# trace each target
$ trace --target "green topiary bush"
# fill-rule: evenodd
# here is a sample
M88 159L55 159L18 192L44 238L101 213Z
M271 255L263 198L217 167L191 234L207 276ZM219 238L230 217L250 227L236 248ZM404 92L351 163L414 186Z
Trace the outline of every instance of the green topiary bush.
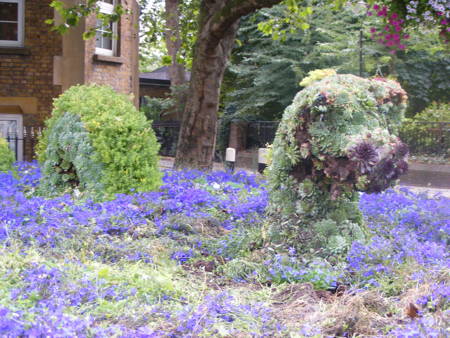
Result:
M287 243L301 252L328 257L332 255L344 255L353 241L365 239L365 230L358 207L359 191L370 192L379 192L391 186L399 176L407 170L408 148L395 136L406 107L407 96L397 82L379 78L369 80L350 75L333 75L312 84L298 93L293 102L285 111L272 147L272 161L268 168L270 191L269 212L272 216L270 235L273 241Z
M14 172L13 163L15 162L15 158L13 152L11 151L7 142L4 138L0 137L0 172L7 172L9 171Z
M54 101L54 109L38 146L38 158L42 166L42 192L48 195L69 191L76 188L82 191L88 190L105 195L135 191L147 191L157 189L161 183L161 174L158 169L158 144L150 123L141 112L136 109L127 96L116 93L111 87L92 85L71 87Z

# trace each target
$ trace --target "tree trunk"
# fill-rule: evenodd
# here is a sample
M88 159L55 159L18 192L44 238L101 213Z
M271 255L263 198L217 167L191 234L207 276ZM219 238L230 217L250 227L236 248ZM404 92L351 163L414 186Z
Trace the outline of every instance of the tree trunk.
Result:
M178 63L177 57L181 46L180 31L180 25L179 21L180 19L179 0L165 0L165 9L166 21L165 40L168 54L171 58L171 64L169 67L169 73L171 82L171 86L180 86L187 81L184 66ZM182 105L182 103L185 98L179 93L179 97L175 97L176 103L174 109L176 109L175 114L177 121L182 119L183 112L178 110Z
M216 138L217 126L217 112L219 103L220 89L228 58L233 46L240 18L261 8L268 7L280 2L282 0L254 0L248 1L202 0L196 48L194 56L187 102L185 108L178 143L175 164L175 168L192 168L204 170L212 169Z
M212 162L215 150L217 119L217 112L219 103L220 89L229 54L232 49L239 22L232 24L222 39L216 44L210 44L209 29L210 25L207 21L202 27L199 34L192 68L189 92L179 137L175 164L176 168L186 167L207 170L212 169ZM212 17L212 13L207 13L208 18Z

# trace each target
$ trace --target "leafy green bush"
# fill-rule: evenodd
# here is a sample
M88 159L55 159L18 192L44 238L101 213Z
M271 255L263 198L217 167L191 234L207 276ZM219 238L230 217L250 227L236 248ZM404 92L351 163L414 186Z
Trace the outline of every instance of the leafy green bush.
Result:
M188 83L176 86L171 86L171 91L170 95L164 98L160 98L150 97L146 96L144 101L140 109L145 115L148 119L153 121L157 121L161 120L164 116L169 115L179 115L179 112L183 112L186 103L188 87Z
M170 98L155 98L146 96L145 101L142 105L140 109L144 114L148 120L155 121L159 121L164 116L168 114L170 110L173 106L173 100Z
M434 102L423 111L415 115L414 118L408 119L405 121L418 122L450 122L450 103L438 103Z
M336 75L336 71L333 69L317 69L309 72L307 77L303 78L301 82L300 83L301 86L306 87L317 81L321 80L326 77L334 75Z
M13 164L15 160L14 154L13 154L8 145L7 141L3 138L0 137L0 172L4 172L13 171Z
M363 240L365 231L358 207L359 191L379 192L391 186L407 169L408 148L392 133L396 133L406 107L406 94L397 82L379 78L369 80L350 75L334 75L313 83L298 93L293 102L285 111L277 132L272 149L272 161L268 169L270 188L270 198L269 211L273 216L271 235L274 241L286 241L300 252L326 256L344 256L353 240Z
M143 114L137 111L127 96L115 92L111 87L91 85L72 87L55 100L51 118L46 123L47 127L38 145L38 158L42 166L42 191L46 194L58 193L76 188L80 190L90 190L106 195L117 193L127 193L131 191L145 191L157 189L160 185L161 175L158 169L158 155L159 145L149 123Z

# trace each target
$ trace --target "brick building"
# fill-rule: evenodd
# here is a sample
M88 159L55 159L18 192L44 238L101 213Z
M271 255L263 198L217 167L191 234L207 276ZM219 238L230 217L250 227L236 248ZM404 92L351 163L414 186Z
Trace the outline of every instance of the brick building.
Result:
M73 85L94 83L110 85L119 92L133 94L136 105L139 97L138 48L138 7L135 0L99 0L98 4L101 12L110 13L118 2L130 12L122 17L118 23L111 24L113 37L102 36L102 27L98 26L96 39L83 40L82 33L88 28L96 26L97 22L96 17L89 17L63 35L50 31L50 27L44 20L55 18L55 12L49 5L52 0L0 0L0 136L17 133L18 139L22 139L23 127L41 125L51 112L53 99ZM23 145L18 144L17 157L22 160ZM77 0L63 0L69 6L75 4Z
M151 72L144 72L140 73L139 80L139 84L140 88L139 92L140 98L140 102L142 103L146 96L154 98L163 98L167 97L170 93L170 87L171 83L170 79L169 70L167 66L156 69Z
M171 93L171 79L168 65L157 69L151 72L144 72L140 73L139 80L139 105L142 106L147 102L147 98L164 98L168 97ZM174 121L177 120L181 120L181 112L176 113L172 112L165 115L164 120ZM185 70L185 79L189 81L191 75L189 71Z

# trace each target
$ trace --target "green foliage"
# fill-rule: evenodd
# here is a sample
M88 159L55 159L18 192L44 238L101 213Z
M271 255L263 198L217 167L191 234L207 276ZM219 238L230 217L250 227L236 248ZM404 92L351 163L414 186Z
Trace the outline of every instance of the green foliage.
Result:
M11 151L7 142L4 138L0 137L0 172L4 172L13 171L13 163L15 162L15 158L13 152Z
M141 0L140 3L142 9L140 19L140 23L142 39L140 45L140 54L143 60L155 59L153 55L155 49L158 49L157 57L159 61L153 65L159 66L168 65L172 61L165 47L166 20L168 13L165 13L163 1L157 0L149 2L149 0ZM200 0L178 1L179 21L180 48L177 54L177 63L184 65L189 69L192 64L194 46L197 38L198 22L198 18L200 6Z
M363 45L364 67L363 71L365 75L374 75L378 69L387 67L392 57L383 57L380 47L369 39L369 28L373 20L355 13L349 5L337 12L328 6L316 7L310 21L311 26L309 30L286 35L285 39L281 41L276 41L262 34L257 27L259 23L272 17L283 16L283 6L276 6L270 9L264 9L242 21L238 36L242 44L233 50L232 63L224 79L225 93L225 103L235 106L241 117L253 116L260 119L271 120L281 117L282 112L290 103L300 88L299 82L307 76L308 72L318 69L333 68L339 73L359 74L359 45L360 29L364 26Z
M418 112L430 105L433 101L446 103L450 101L450 78L448 75L450 71L450 57L447 51L439 51L435 53L430 53L431 44L428 44L422 49L411 50L402 55L396 60L395 67L399 81L400 81L410 97L409 116L414 116L414 113Z
M67 32L72 27L78 26L80 24L80 20L92 14L96 15L97 19L101 21L106 30L110 28L109 22L118 22L120 18L126 11L120 4L115 6L112 14L101 13L97 4L97 0L88 0L85 2L79 3L72 7L67 7L63 1L59 0L53 0L50 5L60 16L62 23L57 23L55 19L49 19L45 21L47 24L52 25L52 30L62 34ZM83 32L83 39L89 39L94 37L96 33L96 27L93 27ZM110 30L106 35L113 33Z
M271 197L269 211L274 217L270 236L274 242L286 242L304 253L312 253L323 256L343 256L353 241L365 239L365 232L358 206L358 191L379 192L390 186L408 168L405 159L408 150L392 132L396 132L406 107L406 94L396 82L383 79L366 80L352 75L335 75L313 83L297 94L293 102L285 111L272 148L272 161L268 169Z
M127 96L118 94L111 87L91 85L91 86L73 86L54 101L54 109L39 144L38 157L43 170L42 189L44 193L50 194L76 188L80 190L92 190L98 193L109 195L116 193L128 193L133 190L142 191L155 190L160 186L161 175L158 169L158 154L159 145L149 123L141 112L137 111Z
M155 98L145 97L145 103L141 106L141 110L149 120L154 121L158 121L162 119L165 115L174 114L176 115L179 112L183 112L185 106L187 95L188 87L188 83L176 86L171 86L171 92L169 96L164 98Z
M290 103L300 88L299 83L311 71L316 69L333 68L337 73L358 75L362 73L363 77L378 76L390 76L396 78L408 93L410 103L408 111L411 115L427 106L432 101L448 102L450 90L448 71L450 58L436 36L436 32L430 29L409 32L412 47L405 52L400 52L395 55L390 54L387 48L370 39L370 28L380 25L380 19L375 16L368 17L364 7L362 11L355 5L347 4L338 12L327 6L315 6L314 11L309 21L311 27L307 31L288 34L283 41L275 41L258 31L257 25L264 20L283 15L283 6L275 6L270 9L263 9L242 20L238 35L240 45L234 49L229 70L225 75L223 88L225 105L234 105L240 118L270 120L280 118L283 111Z
M159 98L149 97L145 96L145 102L141 105L140 109L145 115L148 120L155 121L160 121L163 116L168 114L174 103L172 98Z
M414 122L450 122L450 103L441 103L433 102L430 106L420 113L416 114L413 119L408 120Z
M284 41L274 41L269 37L265 37L258 29L258 24L263 20L274 15L281 15L282 9L277 6L271 9L265 9L256 14L245 19L242 23L237 37L242 44L233 51L230 65L224 79L223 91L226 106L233 106L241 118L250 116L264 120L271 119L276 115L281 116L282 112L292 99L299 88L298 83L301 78L297 74L300 57L298 48L301 44L301 36L288 35Z
M334 75L336 75L336 71L333 69L319 69L317 70L311 71L307 74L309 75L303 79L300 83L301 86L306 87L315 82L321 80L326 77Z
M309 17L312 15L313 11L312 7L308 6L303 6L303 3L299 5L299 1L293 0L285 0L283 3L283 15L270 17L266 20L259 23L257 28L265 35L270 35L273 40L285 40L288 34L294 33L299 29L306 30L310 28L310 24L308 22Z

